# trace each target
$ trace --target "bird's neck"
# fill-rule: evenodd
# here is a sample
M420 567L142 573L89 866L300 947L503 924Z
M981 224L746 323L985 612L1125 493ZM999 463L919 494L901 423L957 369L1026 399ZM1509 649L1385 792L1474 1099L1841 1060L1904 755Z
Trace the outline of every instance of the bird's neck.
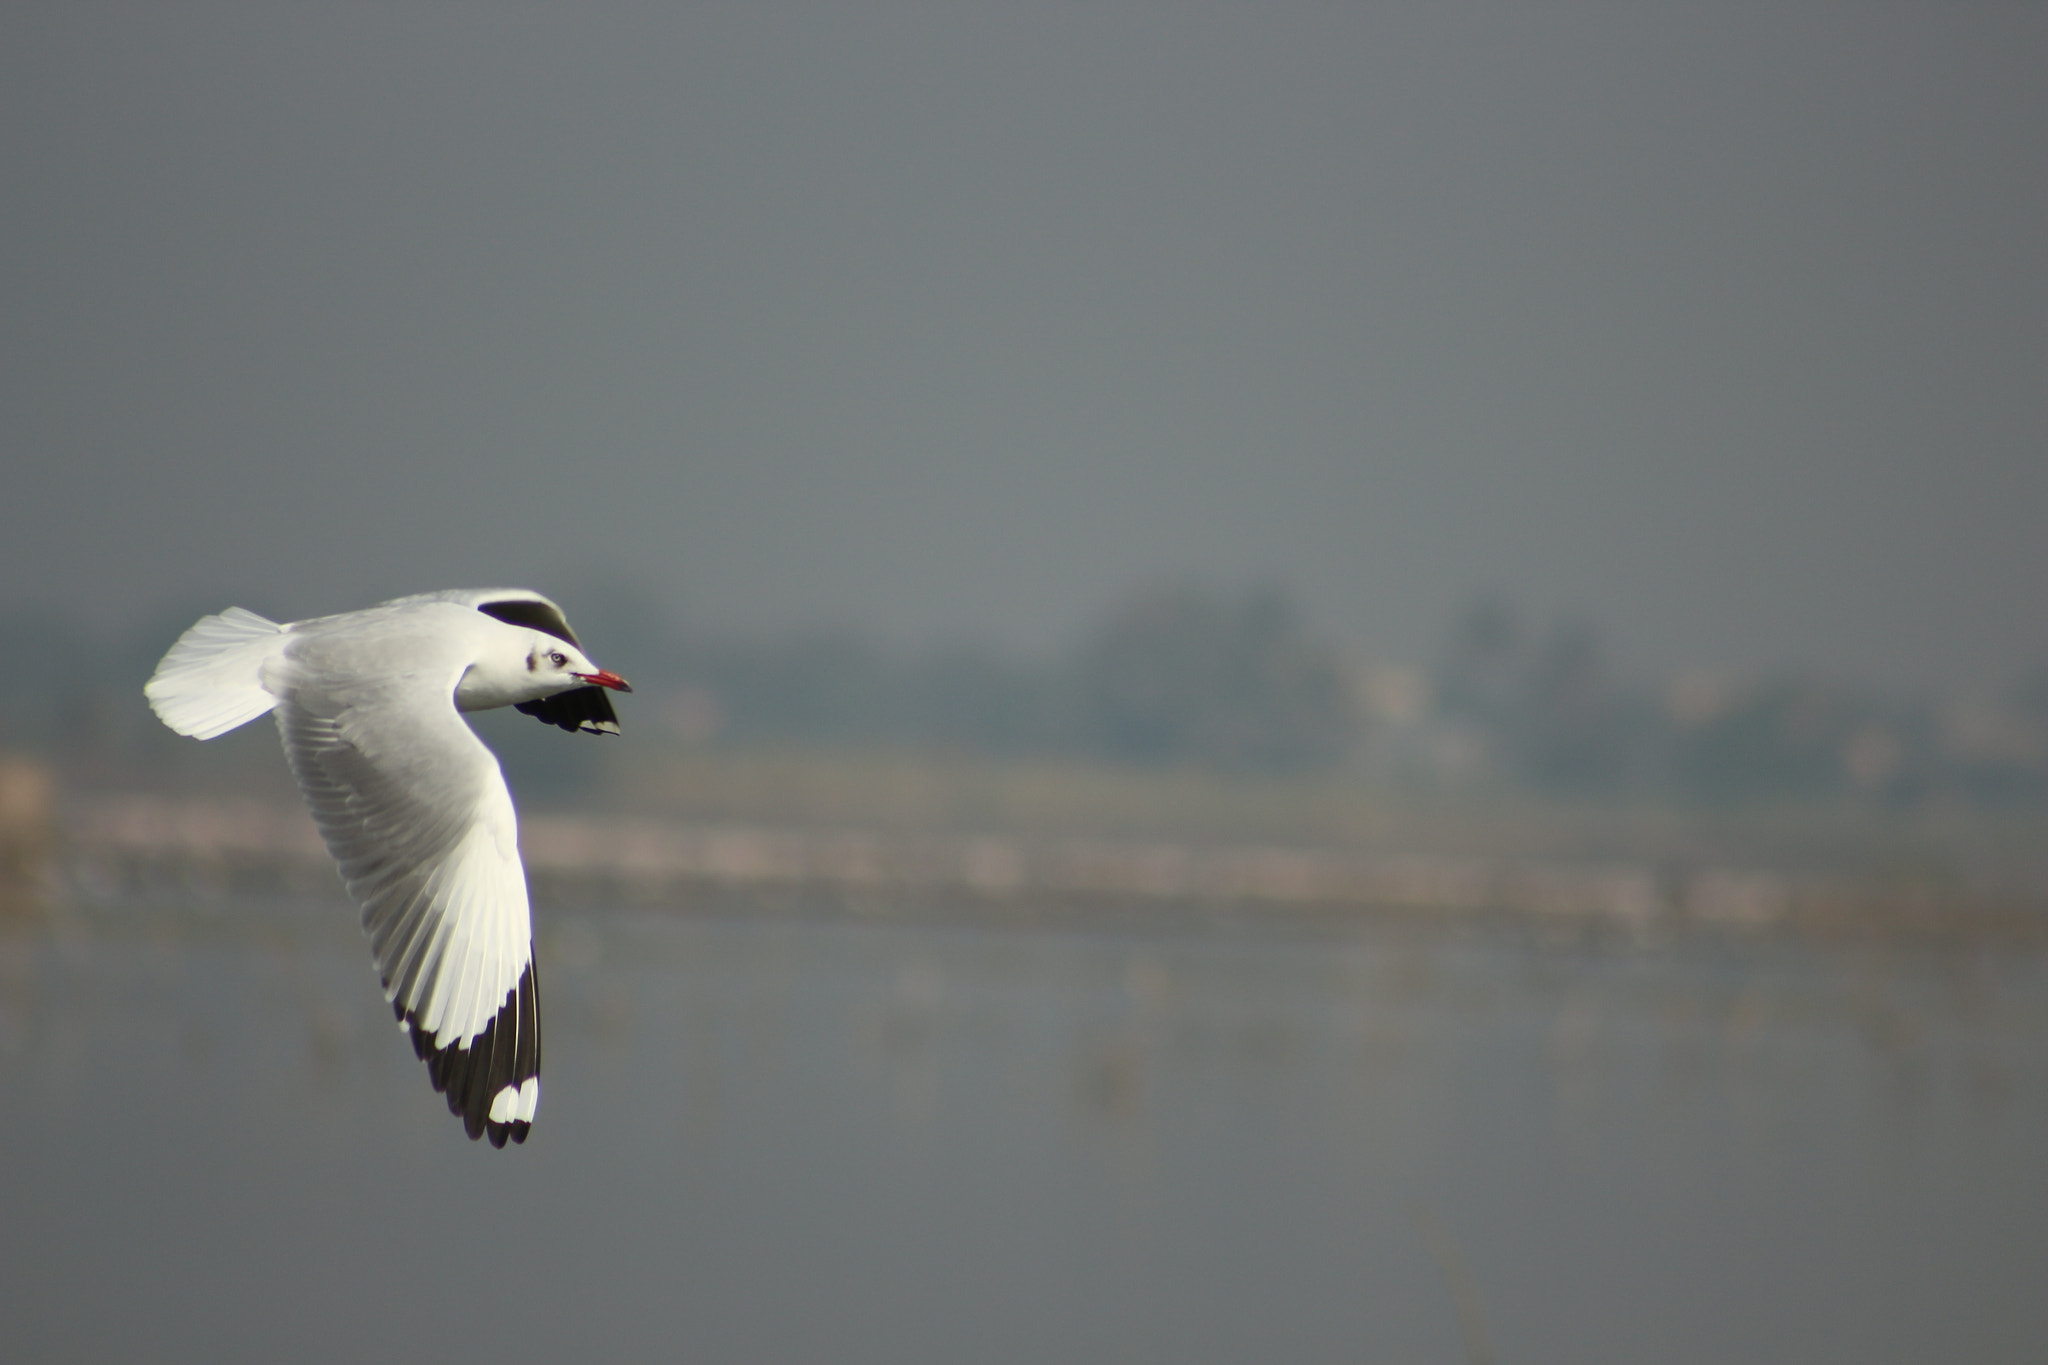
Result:
M465 712L487 710L539 699L562 689L556 681L542 682L529 670L523 667L508 667L493 661L479 661L468 668L457 683L454 696L457 710Z

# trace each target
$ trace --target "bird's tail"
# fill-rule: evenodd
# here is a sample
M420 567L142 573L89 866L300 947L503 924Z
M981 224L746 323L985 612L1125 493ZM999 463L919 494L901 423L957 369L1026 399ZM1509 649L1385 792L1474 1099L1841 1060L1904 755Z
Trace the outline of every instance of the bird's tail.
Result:
M153 710L174 732L208 740L259 717L271 709L276 699L261 685L261 665L277 649L284 627L251 612L235 606L220 614L204 617L184 633L165 656L143 690Z

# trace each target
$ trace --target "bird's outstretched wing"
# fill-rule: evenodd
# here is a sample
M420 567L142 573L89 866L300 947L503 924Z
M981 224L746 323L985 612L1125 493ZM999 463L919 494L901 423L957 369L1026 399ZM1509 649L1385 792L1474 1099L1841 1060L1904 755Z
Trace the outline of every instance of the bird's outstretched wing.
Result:
M525 1140L539 1099L540 1027L526 884L517 846L516 817L497 762L454 709L452 693L461 668L408 670L365 681L360 672L323 671L316 642L294 656L275 716L292 770L362 918L387 995L432 1078L473 1139L487 1134L494 1146Z

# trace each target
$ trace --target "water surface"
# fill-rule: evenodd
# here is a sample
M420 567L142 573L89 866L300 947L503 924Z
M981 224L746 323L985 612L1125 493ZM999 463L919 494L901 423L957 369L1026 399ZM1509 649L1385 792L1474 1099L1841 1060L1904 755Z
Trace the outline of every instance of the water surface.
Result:
M1667 1362L2048 1360L2048 973L2039 959L1962 951L1920 956L1705 939L1650 945L1388 927L1277 933L976 926L841 915L542 911L546 1094L532 1141L502 1152L464 1140L383 1007L350 909L334 900L228 902L200 896L70 910L0 932L0 1291L9 1360L343 1361L461 1355L496 1361L1168 1362L1333 1361Z

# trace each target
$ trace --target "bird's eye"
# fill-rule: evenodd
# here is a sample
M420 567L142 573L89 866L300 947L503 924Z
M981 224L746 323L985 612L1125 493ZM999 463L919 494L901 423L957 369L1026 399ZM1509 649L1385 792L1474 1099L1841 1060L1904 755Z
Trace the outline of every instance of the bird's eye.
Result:
M567 663L566 656L560 652L551 652L549 657L551 662L555 667L560 668L565 667Z

